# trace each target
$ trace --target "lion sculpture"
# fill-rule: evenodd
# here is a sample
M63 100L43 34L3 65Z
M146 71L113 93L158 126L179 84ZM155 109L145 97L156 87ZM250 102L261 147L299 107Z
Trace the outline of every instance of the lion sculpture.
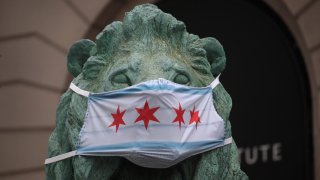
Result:
M68 69L74 78L73 82L80 88L93 92L101 92L121 89L150 79L164 78L180 84L198 87L208 86L214 78L224 70L226 62L224 50L220 43L215 38L205 38L201 39L197 36L187 32L184 23L177 20L169 14L163 12L154 5L147 4L138 6L125 15L123 22L115 22L105 27L101 33L97 35L96 42L89 40L81 40L72 45L68 53ZM46 179L51 180L88 179L92 180L111 179L157 179L161 180L180 179L186 180L191 179L248 179L246 175L240 168L236 144L232 144L193 156L171 167L162 169L143 168L121 157L99 157L77 156L54 163L46 165ZM56 127L50 137L48 155L51 157L75 150L79 133L82 127L87 105L87 98L78 95L69 89L61 98L57 112ZM228 119L232 105L231 97L220 84L214 91L214 104L218 113L225 121L226 130L225 137L231 137L231 126Z

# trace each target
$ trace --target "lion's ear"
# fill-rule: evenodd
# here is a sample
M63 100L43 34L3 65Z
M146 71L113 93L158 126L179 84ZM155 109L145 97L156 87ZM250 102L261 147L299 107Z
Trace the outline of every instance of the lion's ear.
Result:
M226 63L226 58L224 50L222 46L219 42L219 41L214 38L210 37L208 37L202 39L204 43L204 48L206 51L208 60L211 65L211 71L213 75L214 76L216 77L218 75L225 69Z
M83 66L84 64L90 56L90 52L91 50L95 45L96 44L92 41L87 39L83 39L74 43L71 47L68 52L67 59L68 60L67 65L68 71L74 76L72 77L77 77L82 71Z

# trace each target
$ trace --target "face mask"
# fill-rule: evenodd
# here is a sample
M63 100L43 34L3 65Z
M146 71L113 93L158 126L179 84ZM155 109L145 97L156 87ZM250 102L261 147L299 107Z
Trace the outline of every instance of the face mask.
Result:
M223 146L232 142L232 137L224 139L225 125L223 120L218 114L213 104L212 91L219 83L218 77L208 87L191 87L174 83L165 79L161 79L147 81L124 89L100 93L92 93L81 89L71 83L70 88L76 93L83 96L88 97L88 104L87 111L82 128L80 133L76 150L65 154L46 159L45 164L56 162L76 155L99 156L121 156L138 165L143 167L154 168L167 168L191 156Z

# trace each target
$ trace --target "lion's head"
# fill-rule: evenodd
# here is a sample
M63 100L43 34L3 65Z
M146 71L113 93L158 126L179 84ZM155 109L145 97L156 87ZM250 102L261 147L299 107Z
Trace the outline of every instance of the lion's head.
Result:
M180 84L191 86L206 86L211 83L214 78L224 70L226 62L225 53L220 43L215 38L205 38L201 39L197 36L187 32L184 23L163 12L153 5L142 5L135 8L125 16L123 22L114 22L106 27L96 38L95 42L88 40L80 40L71 47L68 54L68 69L74 77L73 83L88 91L101 92L124 88L148 80L159 78L164 78ZM137 166L122 158L114 157L76 157L58 162L47 166L47 179L104 179L112 177L123 178L134 177L138 179L151 178L168 179L172 178L185 179L186 175L192 175L192 177L200 177L203 172L210 173L213 177L221 177L221 173L229 173L236 177L244 176L239 167L237 160L237 153L235 143L230 146L221 148L188 159L172 167L165 169L148 169ZM75 149L79 132L82 126L86 108L86 99L68 90L62 97L57 113L57 126L49 140L49 156L55 156ZM226 122L226 136L232 136L228 119L232 104L230 96L220 84L214 91L214 102L219 114Z

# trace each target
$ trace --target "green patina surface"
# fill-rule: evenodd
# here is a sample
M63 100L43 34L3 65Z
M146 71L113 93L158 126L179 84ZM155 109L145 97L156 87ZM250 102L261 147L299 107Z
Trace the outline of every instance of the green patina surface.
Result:
M124 88L140 82L158 78L164 78L180 84L199 87L206 86L219 74L224 70L226 62L225 53L220 43L215 38L205 38L201 39L197 36L187 32L184 23L163 12L153 5L136 6L132 11L126 14L123 22L114 22L106 27L96 38L95 42L88 40L80 40L71 47L68 54L68 69L74 77L73 82L81 88L89 91L98 92L107 91ZM78 156L54 163L46 166L46 176L48 180L59 179L88 179L92 180L99 179L137 179L148 180L157 179L161 180L180 179L249 179L240 169L236 144L232 144L198 155L189 158L172 167L164 169L153 169L140 167L123 158L117 157L92 157ZM87 99L69 90L61 98L57 113L56 127L49 139L49 157L75 150L79 132L82 126L86 109ZM232 100L221 84L214 91L214 102L218 112L226 123L226 137L231 137L231 126L228 119L232 105Z

